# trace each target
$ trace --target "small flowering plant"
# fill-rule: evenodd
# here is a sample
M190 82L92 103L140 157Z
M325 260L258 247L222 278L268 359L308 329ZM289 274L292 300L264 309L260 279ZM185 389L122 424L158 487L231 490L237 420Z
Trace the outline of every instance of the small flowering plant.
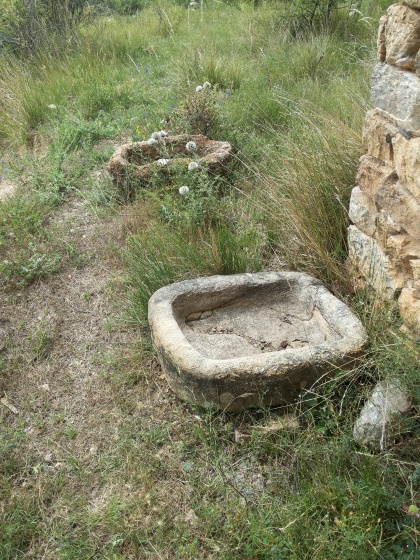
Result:
M217 89L208 80L202 84L196 85L194 92L188 97L184 101L171 115L171 126L172 130L180 133L201 134L206 135L213 124L217 121L218 115L218 106L222 99Z
M198 163L194 161L193 161L188 164L188 171L194 171L198 169L200 167Z
M181 194L183 196L187 196L190 190L188 186L184 185L179 188L179 194Z
M195 142L194 141L191 141L187 142L185 147L187 152L190 153L195 153L197 150L197 146Z
M160 191L159 199L161 204L162 214L163 219L172 224L181 224L184 226L205 227L218 220L223 210L226 199L221 194L225 187L225 180L219 177L215 178L204 173L200 173L192 175L185 170L180 169L171 189L165 187L164 192ZM152 196L156 196L158 194L155 190Z

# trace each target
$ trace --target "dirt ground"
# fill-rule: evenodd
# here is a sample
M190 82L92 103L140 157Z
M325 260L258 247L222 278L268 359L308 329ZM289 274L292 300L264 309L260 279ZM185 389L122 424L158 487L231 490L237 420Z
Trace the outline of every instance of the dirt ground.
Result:
M124 292L120 278L119 259L112 256L120 247L127 225L132 218L122 211L111 219L101 220L91 213L81 199L73 199L59 210L53 220L84 259L81 267L68 267L62 272L51 275L17 291L2 289L0 297L0 348L6 364L6 374L1 383L2 412L8 426L25 433L28 457L53 465L58 464L69 454L82 460L88 456L96 454L123 420L118 384L114 380L121 372L137 381L130 386L124 385L124 400L134 406L139 400L156 401L167 391L160 376L160 370L152 356L139 362L132 358L139 353L141 335L137 327L129 324L125 317Z

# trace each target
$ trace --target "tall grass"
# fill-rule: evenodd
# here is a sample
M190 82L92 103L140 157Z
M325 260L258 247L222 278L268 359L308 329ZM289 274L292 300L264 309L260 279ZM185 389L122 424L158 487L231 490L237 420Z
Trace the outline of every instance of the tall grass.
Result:
M287 112L291 125L286 138L280 141L277 147L269 149L263 168L258 166L255 171L259 188L251 190L251 195L257 205L261 204L265 211L270 230L275 232L273 242L288 267L306 271L321 279L331 287L346 292L351 291L348 272L345 262L347 251L347 231L348 219L347 212L350 193L353 186L358 157L361 151L360 142L360 130L367 105L361 96L343 97L347 93L342 89L342 104L347 103L347 110L352 112L351 123L340 115L335 116L333 111L328 112L303 101L292 101ZM278 99L280 105L286 100Z
M205 275L220 274L229 274L260 271L262 267L263 240L256 231L234 232L224 225L217 225L201 231L189 231L184 228L175 231L164 224L154 224L151 228L129 237L126 255L126 264L129 271L128 282L133 317L142 324L147 314L148 300L157 289L176 281Z

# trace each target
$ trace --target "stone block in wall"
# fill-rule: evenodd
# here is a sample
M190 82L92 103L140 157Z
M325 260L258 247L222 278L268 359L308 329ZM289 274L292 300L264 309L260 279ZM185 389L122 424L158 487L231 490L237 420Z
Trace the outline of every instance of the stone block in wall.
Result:
M392 297L395 292L403 287L405 282L405 276L392 265L389 259L381 248L377 241L360 231L356 226L353 225L348 228L349 256L350 261L362 275L368 283L388 297Z
M387 179L376 192L374 199L377 208L383 209L385 213L389 214L408 234L415 238L420 238L420 202L397 180Z
M412 286L416 288L420 289L420 255L418 255L418 257L414 259L410 260L411 271L412 281Z
M399 69L392 65L380 63L375 66L372 77L371 97L373 105L389 113L397 119L398 125L408 131L414 131L420 129L420 78L415 74L411 72Z
M420 138L416 137L409 139L405 138L402 134L397 134L392 141L395 163L395 169L401 181L404 185L414 196L420 200ZM418 219L420 220L420 215Z
M395 235L405 233L404 228L397 223L393 217L386 213L386 210L380 209L377 215L376 220L376 225L377 229L376 233L378 237L385 238L390 235Z
M420 241L407 234L398 234L396 235L390 235L380 241L380 243L384 249L385 255L389 258L393 265L399 272L405 276L407 282L411 280L413 275L411 262L420 258Z
M362 136L362 143L365 153L378 159L381 160L389 165L393 165L393 147L392 142L394 138L399 132L399 128L394 119L387 113L378 108L375 108L367 113L364 122Z
M357 183L363 192L373 200L374 200L377 192L385 182L389 180L393 181L397 181L398 177L393 167L374 157L366 155L360 158L357 176Z
M359 186L353 188L351 193L349 209L349 218L361 231L371 236L374 234L376 227L376 217L377 213L374 201L361 190Z
M378 38L378 58L380 62L386 62L400 68L414 72L416 55L420 48L420 12L412 8L405 4L393 4L388 9L385 15L381 18L380 22Z
M380 18L379 23L378 33L377 40L377 60L381 63L385 62L386 58L386 31L387 15L385 14Z
M399 309L401 317L406 324L419 331L420 331L420 289L410 287L406 287L402 289L399 299L398 298Z

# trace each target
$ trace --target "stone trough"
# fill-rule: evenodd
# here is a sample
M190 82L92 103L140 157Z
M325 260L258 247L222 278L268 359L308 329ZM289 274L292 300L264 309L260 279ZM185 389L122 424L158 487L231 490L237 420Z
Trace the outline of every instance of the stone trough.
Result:
M341 367L349 365L361 354L367 339L363 326L347 306L336 298L317 280L305 274L290 272L269 272L265 273L207 277L175 283L158 290L149 300L149 320L152 338L169 385L176 394L187 401L199 404L209 403L221 409L231 411L252 407L282 405L295 401L304 389L308 389L322 377Z
M133 184L140 184L146 187L155 174L170 176L174 172L178 171L180 166L186 169L191 162L196 162L200 168L213 175L220 175L226 173L226 164L232 160L232 148L228 142L211 140L203 135L184 135L165 136L154 145L149 145L148 141L133 142L120 146L109 160L108 171L113 179L114 184L123 189L130 190ZM186 145L189 141L195 143L196 150L188 152Z

